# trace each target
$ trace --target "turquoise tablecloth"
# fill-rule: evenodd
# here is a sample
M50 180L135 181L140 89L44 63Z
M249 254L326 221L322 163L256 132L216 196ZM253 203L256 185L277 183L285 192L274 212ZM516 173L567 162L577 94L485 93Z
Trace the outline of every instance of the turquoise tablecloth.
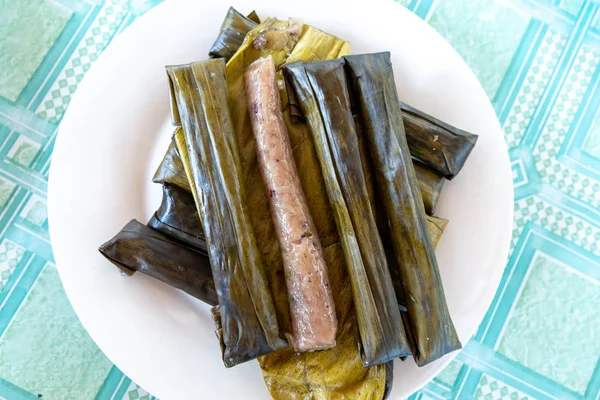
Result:
M432 25L459 51L481 81L500 118L510 150L515 192L515 216L510 258L492 306L479 330L453 363L413 398L551 399L600 399L600 111L600 4L587 0L402 0L402 4ZM57 128L69 102L83 76L114 37L159 1L149 0L0 0L0 399L147 399L152 397L113 366L84 331L67 300L57 274L48 237L46 203L48 169Z

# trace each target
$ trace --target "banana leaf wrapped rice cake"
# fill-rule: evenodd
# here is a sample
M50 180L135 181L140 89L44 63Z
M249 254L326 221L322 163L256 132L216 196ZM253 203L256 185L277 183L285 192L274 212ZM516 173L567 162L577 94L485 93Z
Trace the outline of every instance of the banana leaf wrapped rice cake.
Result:
M136 220L132 220L116 235L112 239L100 246L99 252L129 276L138 271L157 279L181 290L211 305L217 305L218 302L209 261L205 254L189 245L178 241L144 225Z
M399 103L404 123L408 146L413 157L419 160L448 179L452 179L460 172L477 141L478 136L457 128L404 103Z
M432 242L428 232L427 221L422 199L408 148L389 52L345 57L347 71L350 78L355 103L369 151L376 183L376 190L382 203L389 230L396 263L392 268L398 268L402 282L402 289L408 311L404 315L411 340L413 356L418 365L424 365L461 347L448 310Z
M242 183L241 167L228 109L224 59L216 59L185 65L167 67L178 115L182 123L193 181L190 186L194 192L205 235L219 302L213 313L218 328L217 332L221 343L224 364L229 367L288 346L279 329L270 289L266 279L261 257L249 219L246 196Z

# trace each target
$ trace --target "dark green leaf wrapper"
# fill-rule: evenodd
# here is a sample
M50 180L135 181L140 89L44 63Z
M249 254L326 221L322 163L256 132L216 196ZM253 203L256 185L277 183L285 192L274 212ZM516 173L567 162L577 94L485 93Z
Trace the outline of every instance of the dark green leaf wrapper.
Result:
M446 179L441 175L427 166L417 160L413 159L413 164L421 193L425 210L428 215L433 215L435 211L443 185Z
M402 286L402 279L400 276L400 270L395 266L397 266L391 242L389 236L385 236L383 240L390 267L391 277L396 294L399 307L402 312L407 312L406 302ZM436 248L449 221L446 219L428 215L427 218L428 231L435 249Z
M191 182L206 238L212 270L220 305L213 312L221 345L225 367L230 367L287 346L280 333L270 290L265 277L265 272L249 218L246 196L242 185L240 160L229 114L225 73L225 61L219 58L185 65L166 67L171 83L172 91L183 128L193 182Z
M375 177L377 194L383 205L383 210L388 223L396 264L393 268L399 268L404 298L411 300L406 302L408 312L403 315L411 340L413 354L418 365L422 366L439 358L448 353L461 347L447 307L432 240L429 235L426 216L423 203L407 143L389 54L389 52L345 57L347 70L352 83L353 93L369 151Z
M410 351L396 299L385 254L370 203L360 155L357 135L350 106L350 99L345 77L343 58L334 60L308 63L294 63L283 67L287 80L293 87L311 130L312 136L342 245L351 282L361 342L361 358L364 366L385 363L393 359L409 355Z
M218 301L208 258L196 249L168 237L144 225L136 220L132 220L116 235L110 240L99 247L100 253L125 273L130 275L137 271L143 273L179 289L211 305L217 305Z
M209 52L209 57L220 58L224 58L228 60L232 57L241 45L247 33L258 25L256 21L250 18L259 18L254 11L247 18L232 7L230 7L222 24L218 35Z
M298 98L295 90L287 75L284 72L284 80L286 88L288 107L288 111L290 120L294 123L304 123L305 121L304 113L301 106L300 101Z
M418 159L450 180L454 178L462 168L476 143L478 136L462 130L458 129L404 103L399 103L404 123L408 146L413 157Z
M161 204L147 225L152 228L170 237L174 238L192 246L202 252L206 253L206 244L204 234L196 206L193 197L190 193L169 184L163 184L163 195Z

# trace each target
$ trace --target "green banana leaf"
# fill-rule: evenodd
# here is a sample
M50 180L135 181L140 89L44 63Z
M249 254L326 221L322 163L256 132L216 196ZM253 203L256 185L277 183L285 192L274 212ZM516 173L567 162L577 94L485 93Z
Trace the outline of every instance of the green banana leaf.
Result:
M389 237L389 232L384 232L384 241L389 264L392 268L390 270L392 282L395 291L398 304L402 312L407 312L407 307L406 298L404 297L403 282L401 277L399 268L396 268L396 263L392 244ZM434 247L436 248L448 223L447 219L440 218L427 215L427 225L429 234Z
M367 142L378 194L388 226L396 264L389 267L399 269L403 293L408 311L403 315L411 342L413 355L418 365L424 365L439 358L461 346L448 310L432 241L429 235L426 216L423 203L407 143L389 53L385 53L345 56L347 72L352 83L353 98L363 127L362 132Z
M118 233L110 240L99 247L99 251L125 274L130 276L138 271L179 289L210 305L217 305L218 301L209 260L204 250L193 247L144 225L133 219ZM440 237L448 220L444 220L438 227L430 223L430 230ZM179 207L170 208L170 218L177 218Z
M232 57L241 45L247 33L258 25L259 21L255 21L251 18L258 18L255 12L246 17L232 7L230 7L222 24L218 35L209 52L209 57L220 58L224 58L228 60Z
M448 179L452 179L459 173L476 143L478 136L452 126L404 103L400 103L408 145L411 155L418 159Z
M186 244L175 240L134 220L132 220L114 237L99 247L99 252L127 275L131 275L137 271L152 277L179 289L211 305L217 305L218 302L209 261L206 255Z
M192 187L206 237L212 270L219 301L213 312L222 349L224 366L230 367L287 346L278 325L269 284L266 279L262 260L250 221L239 155L228 108L227 85L225 77L225 61L221 58L177 66L168 66L167 70L180 121L183 127Z
M359 150L358 139L350 106L350 98L346 83L343 58L328 61L306 63L298 62L284 66L284 73L294 90L311 130L314 143L345 256L353 292L353 298L360 336L362 363L366 366L384 363L411 354L396 300L384 249L378 233L375 218L371 208Z

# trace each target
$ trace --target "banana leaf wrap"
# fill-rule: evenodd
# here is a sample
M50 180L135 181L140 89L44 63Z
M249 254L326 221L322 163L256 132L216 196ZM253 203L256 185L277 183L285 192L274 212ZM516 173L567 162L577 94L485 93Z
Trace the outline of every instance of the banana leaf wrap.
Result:
M390 231L381 202L376 196L373 168L368 151L366 141L362 132L362 127L358 115L354 114L355 126L358 133L360 154L366 181L368 194L371 206L376 216L378 230L384 245L386 256L390 270L391 277L400 311L404 313L407 311L406 304L402 290L402 283L399 270L396 266L396 262L390 235ZM436 247L449 220L433 216L427 215L427 225L434 248ZM415 164L414 158L412 163Z
M436 247L448 223L447 219L436 217L431 215L427 215L427 224L429 233L434 247ZM398 268L390 268L391 278L397 298L398 303L401 311L406 312L406 304L403 296L401 281ZM366 176L367 188L369 192L369 197L373 206L377 203L374 199L373 186L371 176L371 169L368 162L363 161L363 170ZM393 265L393 253L388 239L386 242L386 252L391 259ZM389 232L384 224L378 224L380 227L380 232L383 228L383 238L389 238ZM182 132L174 137L174 144L179 137L184 144ZM173 208L171 212L177 214L177 208ZM365 151L362 147L361 143L361 156ZM363 138L359 135L359 142ZM414 165L417 165L417 162L413 161ZM169 217L173 219L178 217ZM414 171L418 171L416 167ZM356 126L357 130L360 127Z
M305 119L300 102L297 96L292 84L289 80L284 73L284 76L288 101L289 117L292 122L297 123L304 123Z
M384 249L378 233L375 218L372 212L360 155L358 139L350 106L350 97L347 87L342 58L328 61L289 64L284 67L284 74L293 87L311 130L330 203L332 207L350 278L361 343L361 358L364 366L380 364L409 355L410 351L393 287Z
M435 211L443 185L446 179L437 172L417 160L413 159L413 164L421 193L425 210L428 215L433 215Z
M124 273L130 276L138 271L160 280L189 294L210 305L218 305L209 259L203 250L189 246L168 235L162 234L149 227L144 227L137 220L133 220L110 240L98 248L101 253ZM429 227L434 243L438 241L448 221L433 217L428 217ZM177 215L177 208L170 210Z
M265 276L263 264L248 214L248 204L243 186L243 177L239 155L228 108L227 85L225 77L225 61L219 58L185 65L166 67L184 134L192 185L207 243L219 304L213 311L223 354L223 362L227 368L287 346L278 325L270 288Z
M130 276L138 271L153 277L169 285L177 288L210 305L218 305L209 258L201 249L193 248L153 229L140 223L134 219L110 240L99 247L99 251L125 274ZM434 243L438 241L448 220L428 216L429 227ZM430 219L442 221L434 224ZM172 209L175 214L178 210Z
M435 249L440 242L441 237L449 222L447 219L428 215L427 220L428 231L432 242Z
M392 244L389 235L389 231L383 233L384 239L384 245L386 249L386 253L390 268L391 278L396 295L397 302L401 311L405 313L407 310L407 304L402 285L402 279L400 275L400 271L397 267ZM438 244L445 229L448 223L447 219L427 215L427 225L429 234L435 249Z
M176 186L184 190L190 191L189 185L180 156L175 145L174 140L172 140L166 152L153 177L152 181L156 183L165 184L165 183ZM174 136L182 129L180 128L175 128Z
M100 253L129 276L138 271L179 289L213 306L218 304L217 294L214 287L214 283L209 261L205 254L201 253L197 249L168 237L157 231L150 228L135 220L131 220L124 228L111 239L99 247Z
M190 193L169 184L163 184L163 195L161 204L150 220L147 225L152 228L170 237L174 238L192 246L202 252L206 253L206 243L204 234L193 197Z
M451 180L459 173L476 143L478 136L457 128L404 103L399 103L404 123L408 146L412 155L442 175L447 179Z
M406 138L389 52L345 57L347 70L351 83L357 111L363 127L362 131L367 143L376 184L376 191L382 203L390 234L396 265L390 267L399 269L403 293L408 311L404 315L414 357L417 364L421 366L433 361L452 351L461 347L448 310L432 241L429 235L424 207Z
M249 17L258 18L254 12L247 17L240 13L232 7L230 7L222 24L218 35L209 52L210 57L230 59L235 53L241 45L246 34L259 24Z

